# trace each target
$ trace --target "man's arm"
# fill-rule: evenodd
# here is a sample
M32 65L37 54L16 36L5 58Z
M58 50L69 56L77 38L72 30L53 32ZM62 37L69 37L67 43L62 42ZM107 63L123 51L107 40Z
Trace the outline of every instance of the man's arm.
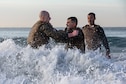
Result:
M108 58L112 58L110 56L110 50L107 38L104 32L103 28L100 28L100 36L102 37L100 37L102 41L104 47L105 47L106 51L106 55Z
M51 37L57 41L58 42L67 42L69 34L62 30L57 30L50 25L48 24L44 25L41 26L41 31L43 31L47 36ZM71 34L71 36L72 36L72 35Z

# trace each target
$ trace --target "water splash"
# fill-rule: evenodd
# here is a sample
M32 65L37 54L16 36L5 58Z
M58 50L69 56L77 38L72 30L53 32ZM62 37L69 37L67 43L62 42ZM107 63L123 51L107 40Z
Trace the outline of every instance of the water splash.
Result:
M101 53L97 50L96 51L88 52L84 54L79 52L79 50L75 49L69 49L67 52L64 48L64 45L56 45L47 49L45 45L37 49L32 49L29 45L25 47L21 47L15 44L15 43L12 39L8 39L0 43L0 84L116 84L114 83L121 84L125 84L126 80L126 60L125 53L120 53L118 54L112 53L113 56L112 59L108 59Z

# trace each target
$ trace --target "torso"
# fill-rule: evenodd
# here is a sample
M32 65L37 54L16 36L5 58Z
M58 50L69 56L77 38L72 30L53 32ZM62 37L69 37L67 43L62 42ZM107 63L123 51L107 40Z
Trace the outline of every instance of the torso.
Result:
M75 28L70 30L67 32L71 32L70 33L74 31L72 30L78 30L79 32L78 36L73 37L69 38L68 45L66 45L70 48L72 48L76 47L82 51L86 50L83 48L85 47L84 42L84 36L82 30L79 28Z
M83 28L83 31L86 43L87 49L92 50L93 49L94 50L101 46L101 40L98 33L99 33L98 29L96 28L99 26L95 25L94 27L91 27L87 25Z

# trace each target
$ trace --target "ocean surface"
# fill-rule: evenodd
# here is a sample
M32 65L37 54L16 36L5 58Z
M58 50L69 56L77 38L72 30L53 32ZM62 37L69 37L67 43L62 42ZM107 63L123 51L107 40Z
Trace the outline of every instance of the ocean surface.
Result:
M109 42L110 47L111 51L111 59L107 59L105 56L105 51L104 47L102 47L102 51L100 53L99 50L87 52L84 55L82 52L81 54L79 50L75 49L69 49L68 51L64 49L65 44L55 43L52 39L49 44L50 48L46 48L45 44L38 49L32 49L28 44L27 46L26 40L30 31L30 28L0 28L0 84L126 84L126 27L106 27L108 28L104 28L105 33ZM59 29L63 29L61 28L56 28Z

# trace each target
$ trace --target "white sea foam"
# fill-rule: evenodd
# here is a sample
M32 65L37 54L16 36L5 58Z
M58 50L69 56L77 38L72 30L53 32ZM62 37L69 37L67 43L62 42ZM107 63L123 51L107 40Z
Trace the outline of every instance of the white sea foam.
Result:
M125 84L126 80L126 56L125 58L126 53L112 53L112 59L108 59L101 53L97 50L93 52L88 52L84 54L80 53L79 50L75 49L71 50L70 48L68 51L64 49L64 45L56 45L47 49L46 46L43 46L38 49L33 49L29 46L23 47L16 45L12 39L8 39L0 43L0 84Z

